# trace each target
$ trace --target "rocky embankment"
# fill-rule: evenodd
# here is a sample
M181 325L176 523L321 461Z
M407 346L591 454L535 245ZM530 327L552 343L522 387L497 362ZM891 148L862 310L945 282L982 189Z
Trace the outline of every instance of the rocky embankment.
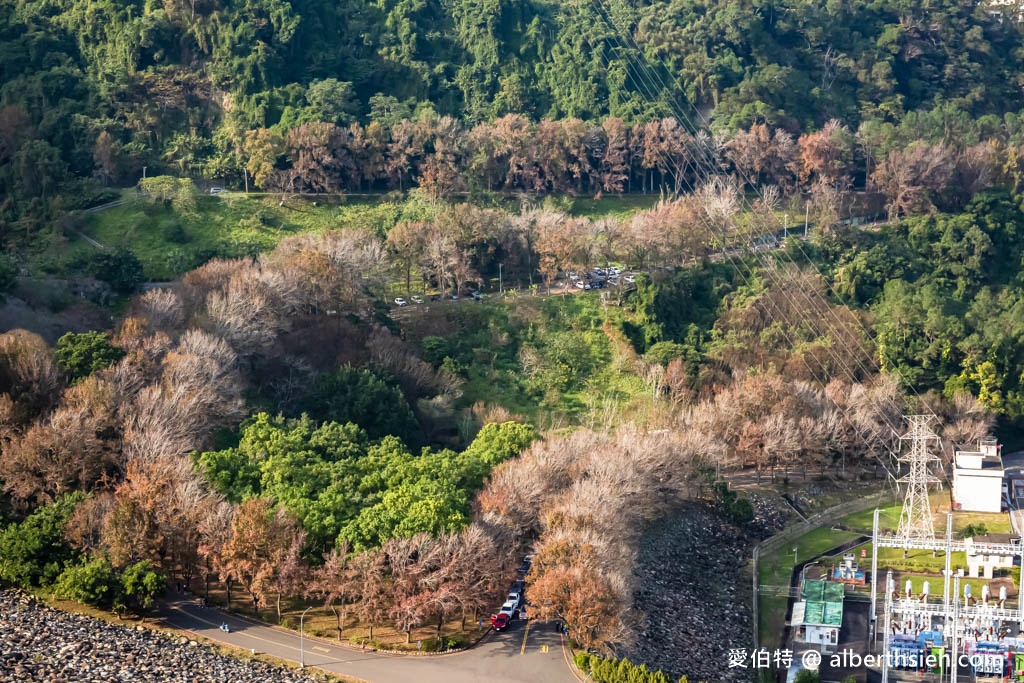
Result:
M29 596L13 591L0 591L0 681L135 681L300 682L314 683L317 679L257 661L246 661L221 654L209 646L148 629L116 625L91 617L64 612L48 607Z
M750 581L746 567L755 538L724 522L707 509L695 508L654 525L641 540L635 572L639 586L634 595L634 605L640 614L634 643L625 654L633 661L664 670L674 680L684 673L692 682L744 681L750 679L749 670L728 667L730 648L750 649L752 640Z

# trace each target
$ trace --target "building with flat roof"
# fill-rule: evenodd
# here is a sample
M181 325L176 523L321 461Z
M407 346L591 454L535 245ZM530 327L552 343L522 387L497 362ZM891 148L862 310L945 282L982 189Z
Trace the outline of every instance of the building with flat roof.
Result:
M993 438L979 441L978 451L955 450L953 468L953 500L955 509L965 511L997 513L1001 512L1003 499L1002 488L1005 472L1000 454L1001 448Z
M807 578L803 583L801 590L801 600L794 604L791 624L796 630L796 638L806 643L822 645L824 649L837 646L839 641L839 634L843 618L843 605L845 589L842 583Z
M1004 533L991 533L969 537L965 540L966 562L968 566L969 577L993 579L995 570L1012 568L1020 550L1013 554L1007 552L1008 546L1019 548L1020 539L1010 534Z

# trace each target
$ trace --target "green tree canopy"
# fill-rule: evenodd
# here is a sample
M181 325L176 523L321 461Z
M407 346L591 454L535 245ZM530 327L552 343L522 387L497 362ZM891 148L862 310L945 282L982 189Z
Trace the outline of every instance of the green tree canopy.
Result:
M124 357L125 352L112 344L109 333L94 331L83 333L67 333L59 338L55 350L55 355L58 363L74 380L87 377L97 370L111 365Z

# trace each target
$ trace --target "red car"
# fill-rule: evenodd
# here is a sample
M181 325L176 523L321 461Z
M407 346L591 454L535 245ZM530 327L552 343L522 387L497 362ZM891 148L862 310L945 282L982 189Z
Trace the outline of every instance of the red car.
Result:
M503 613L499 613L499 614L491 616L492 628L496 631L502 631L506 629L510 622L510 615Z

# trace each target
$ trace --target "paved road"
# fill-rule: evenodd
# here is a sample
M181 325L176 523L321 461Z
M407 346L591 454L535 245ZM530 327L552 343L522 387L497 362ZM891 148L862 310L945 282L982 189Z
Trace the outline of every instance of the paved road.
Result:
M507 632L492 634L476 647L466 652L440 656L405 656L363 652L331 641L305 637L304 649L306 665L375 683L414 681L418 683L492 683L496 681L516 683L572 683L578 680L568 667L560 636L552 624L528 624L517 620ZM295 632L271 627L211 608L203 608L193 601L179 600L162 605L162 617L168 626L195 633L211 640L297 662L300 658L299 637ZM223 621L230 626L230 634L218 629Z
M1019 476L1024 473L1024 450L1002 455L1005 473L1008 478L1012 476ZM1015 533L1019 535L1024 534L1024 509L1021 509L1024 501L1020 500L1013 500L1010 505L1009 514L1012 527Z

